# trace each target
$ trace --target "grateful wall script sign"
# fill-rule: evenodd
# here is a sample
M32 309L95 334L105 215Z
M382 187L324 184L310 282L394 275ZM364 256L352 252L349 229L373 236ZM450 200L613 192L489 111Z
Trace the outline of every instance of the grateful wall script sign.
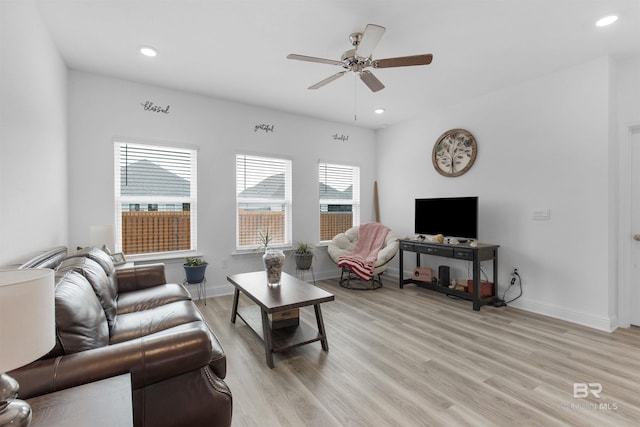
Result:
M150 101L145 101L147 102L141 103L141 105L144 111L154 112L159 113L169 114L170 104L165 107L154 105L154 103Z
M254 126L254 132L256 132L259 130L266 132L264 133L274 132L274 124L270 124L272 125L261 123L263 124L258 124Z

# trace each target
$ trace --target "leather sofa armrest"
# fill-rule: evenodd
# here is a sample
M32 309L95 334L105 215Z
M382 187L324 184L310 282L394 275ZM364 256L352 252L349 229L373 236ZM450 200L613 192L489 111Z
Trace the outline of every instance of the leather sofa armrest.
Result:
M119 293L127 292L151 287L164 284L166 283L165 268L164 263L156 263L150 264L118 269L116 271L117 284Z
M25 399L130 372L134 390L207 366L212 356L211 346L207 332L196 324L191 324L192 328L180 328L178 333L167 331L121 343L54 358L37 361L10 373L20 384L20 397Z

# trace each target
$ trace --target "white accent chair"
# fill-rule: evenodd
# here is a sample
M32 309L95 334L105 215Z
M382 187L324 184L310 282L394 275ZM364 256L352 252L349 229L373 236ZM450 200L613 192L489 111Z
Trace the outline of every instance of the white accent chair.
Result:
M378 253L378 257L374 263L374 267L371 280L367 282L363 281L353 274L349 268L343 266L339 283L343 288L358 290L368 290L377 289L382 286L381 275L387 268L390 262L399 250L399 243L398 238L392 230L389 230L385 239L383 246ZM337 265L340 257L352 255L357 243L359 234L359 226L354 226L346 231L335 236L328 245L328 253L333 262ZM354 283L350 282L353 277Z

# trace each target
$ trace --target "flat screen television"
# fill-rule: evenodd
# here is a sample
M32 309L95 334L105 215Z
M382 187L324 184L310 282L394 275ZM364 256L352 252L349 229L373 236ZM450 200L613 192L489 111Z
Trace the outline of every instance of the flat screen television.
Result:
M441 234L447 237L454 237L460 239L478 239L478 197L452 197L450 198L427 198L415 199L415 233L419 235L434 235Z

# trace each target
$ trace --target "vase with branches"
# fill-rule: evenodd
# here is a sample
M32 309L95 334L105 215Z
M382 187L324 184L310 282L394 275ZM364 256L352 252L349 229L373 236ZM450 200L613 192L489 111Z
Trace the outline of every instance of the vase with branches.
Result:
M259 250L264 250L263 256L262 256L267 278L267 283L270 285L278 285L281 280L282 270L284 266L285 256L283 250L271 248L269 246L273 239L273 237L268 228L265 230L258 230L258 235L261 245Z

